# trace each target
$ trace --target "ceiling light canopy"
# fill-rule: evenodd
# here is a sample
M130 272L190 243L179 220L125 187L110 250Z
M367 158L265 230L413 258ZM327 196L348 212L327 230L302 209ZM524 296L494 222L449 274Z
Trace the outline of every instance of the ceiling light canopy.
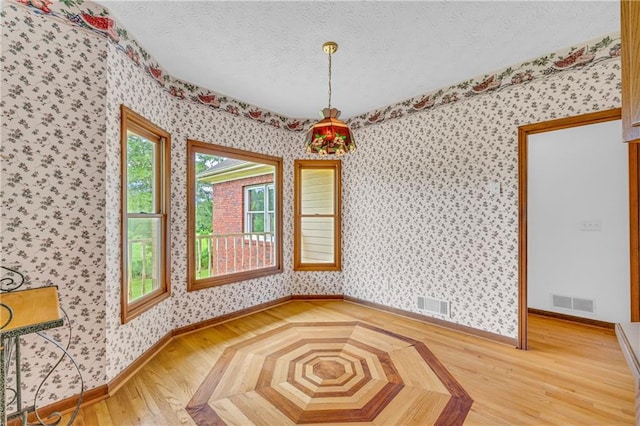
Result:
M322 119L310 127L306 135L305 144L307 153L314 153L322 156L335 154L339 156L348 152L352 152L356 150L355 140L351 131L346 123L339 119L340 111L335 108L331 108L331 97L332 93L331 80L331 57L337 50L338 46L336 42L327 41L322 47L324 52L328 54L329 71L328 76L329 85L328 96L328 107L323 109L320 113Z

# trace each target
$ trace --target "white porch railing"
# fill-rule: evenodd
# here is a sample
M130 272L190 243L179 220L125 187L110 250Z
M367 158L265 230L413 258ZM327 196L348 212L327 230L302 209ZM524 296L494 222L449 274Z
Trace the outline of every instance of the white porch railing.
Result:
M128 239L127 256L127 264L129 296L129 300L136 299L154 290L154 284L158 282L153 269L153 262L151 262L151 267L152 271L147 271L147 260L153 260L153 250L147 250L147 245L153 243L153 238L140 238L136 239ZM134 275L133 265L134 261L142 263L139 271ZM140 245L138 256L134 256L134 245ZM147 281L150 280L150 288L147 288ZM136 281L134 284L134 278Z
M269 232L259 232L255 233L241 233L196 235L195 266L197 279L274 266L276 253L274 234ZM153 243L151 238L128 239L127 266L130 299L137 298L153 290L153 286L157 279L152 271L148 271L147 263L152 260L152 250L148 250L148 244ZM139 266L138 270L134 271L134 260ZM139 245L139 249L134 251L135 245ZM153 261L150 268L153 269Z
M195 253L196 275L197 279L268 267L275 265L275 242L274 234L270 232L255 232L249 233L212 234L196 236L196 248Z

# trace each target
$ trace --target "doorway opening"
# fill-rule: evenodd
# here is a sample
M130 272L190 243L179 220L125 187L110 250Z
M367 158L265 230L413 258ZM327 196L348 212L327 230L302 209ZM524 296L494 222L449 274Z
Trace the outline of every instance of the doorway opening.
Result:
M518 348L524 350L528 349L529 278L528 263L529 259L528 218L529 210L528 199L529 195L530 165L530 157L529 136L536 134L613 121L621 119L621 109L604 111L545 122L532 124L519 127L518 159L519 167L519 305L519 317ZM630 266L629 270L630 282L630 312L632 321L640 320L640 301L638 295L639 288L638 247L638 163L638 149L636 144L628 144L629 205L629 220L630 248L629 252ZM584 225L585 229L592 227L599 228L598 219L593 220L586 220L577 222L576 227Z

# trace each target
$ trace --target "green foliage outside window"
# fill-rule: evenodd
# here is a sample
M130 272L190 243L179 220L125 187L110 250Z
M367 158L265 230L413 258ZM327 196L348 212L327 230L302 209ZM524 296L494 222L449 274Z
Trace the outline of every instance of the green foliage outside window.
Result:
M130 213L150 213L154 212L153 197L154 181L154 157L156 144L129 131L127 145L127 211Z
M200 182L196 178L196 235L207 235L212 234L213 206L213 184ZM224 159L219 157L205 154L196 153L195 158L196 176L202 172L212 167Z

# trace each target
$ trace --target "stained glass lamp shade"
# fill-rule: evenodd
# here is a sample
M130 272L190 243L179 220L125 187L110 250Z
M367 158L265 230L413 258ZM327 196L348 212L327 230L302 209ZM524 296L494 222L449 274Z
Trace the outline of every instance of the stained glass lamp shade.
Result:
M352 152L356 150L355 140L352 133L347 124L339 119L340 111L334 108L324 108L321 113L323 118L309 129L306 135L305 144L307 153L313 153L323 155L342 155L348 152Z
M337 43L329 41L322 46L324 52L328 54L329 64L328 71L329 93L328 106L321 111L321 120L316 123L308 130L305 140L306 152L322 155L342 155L346 153L355 151L356 147L353 134L346 123L339 119L340 111L335 108L331 108L331 97L332 93L331 82L331 55L336 52L338 47Z

